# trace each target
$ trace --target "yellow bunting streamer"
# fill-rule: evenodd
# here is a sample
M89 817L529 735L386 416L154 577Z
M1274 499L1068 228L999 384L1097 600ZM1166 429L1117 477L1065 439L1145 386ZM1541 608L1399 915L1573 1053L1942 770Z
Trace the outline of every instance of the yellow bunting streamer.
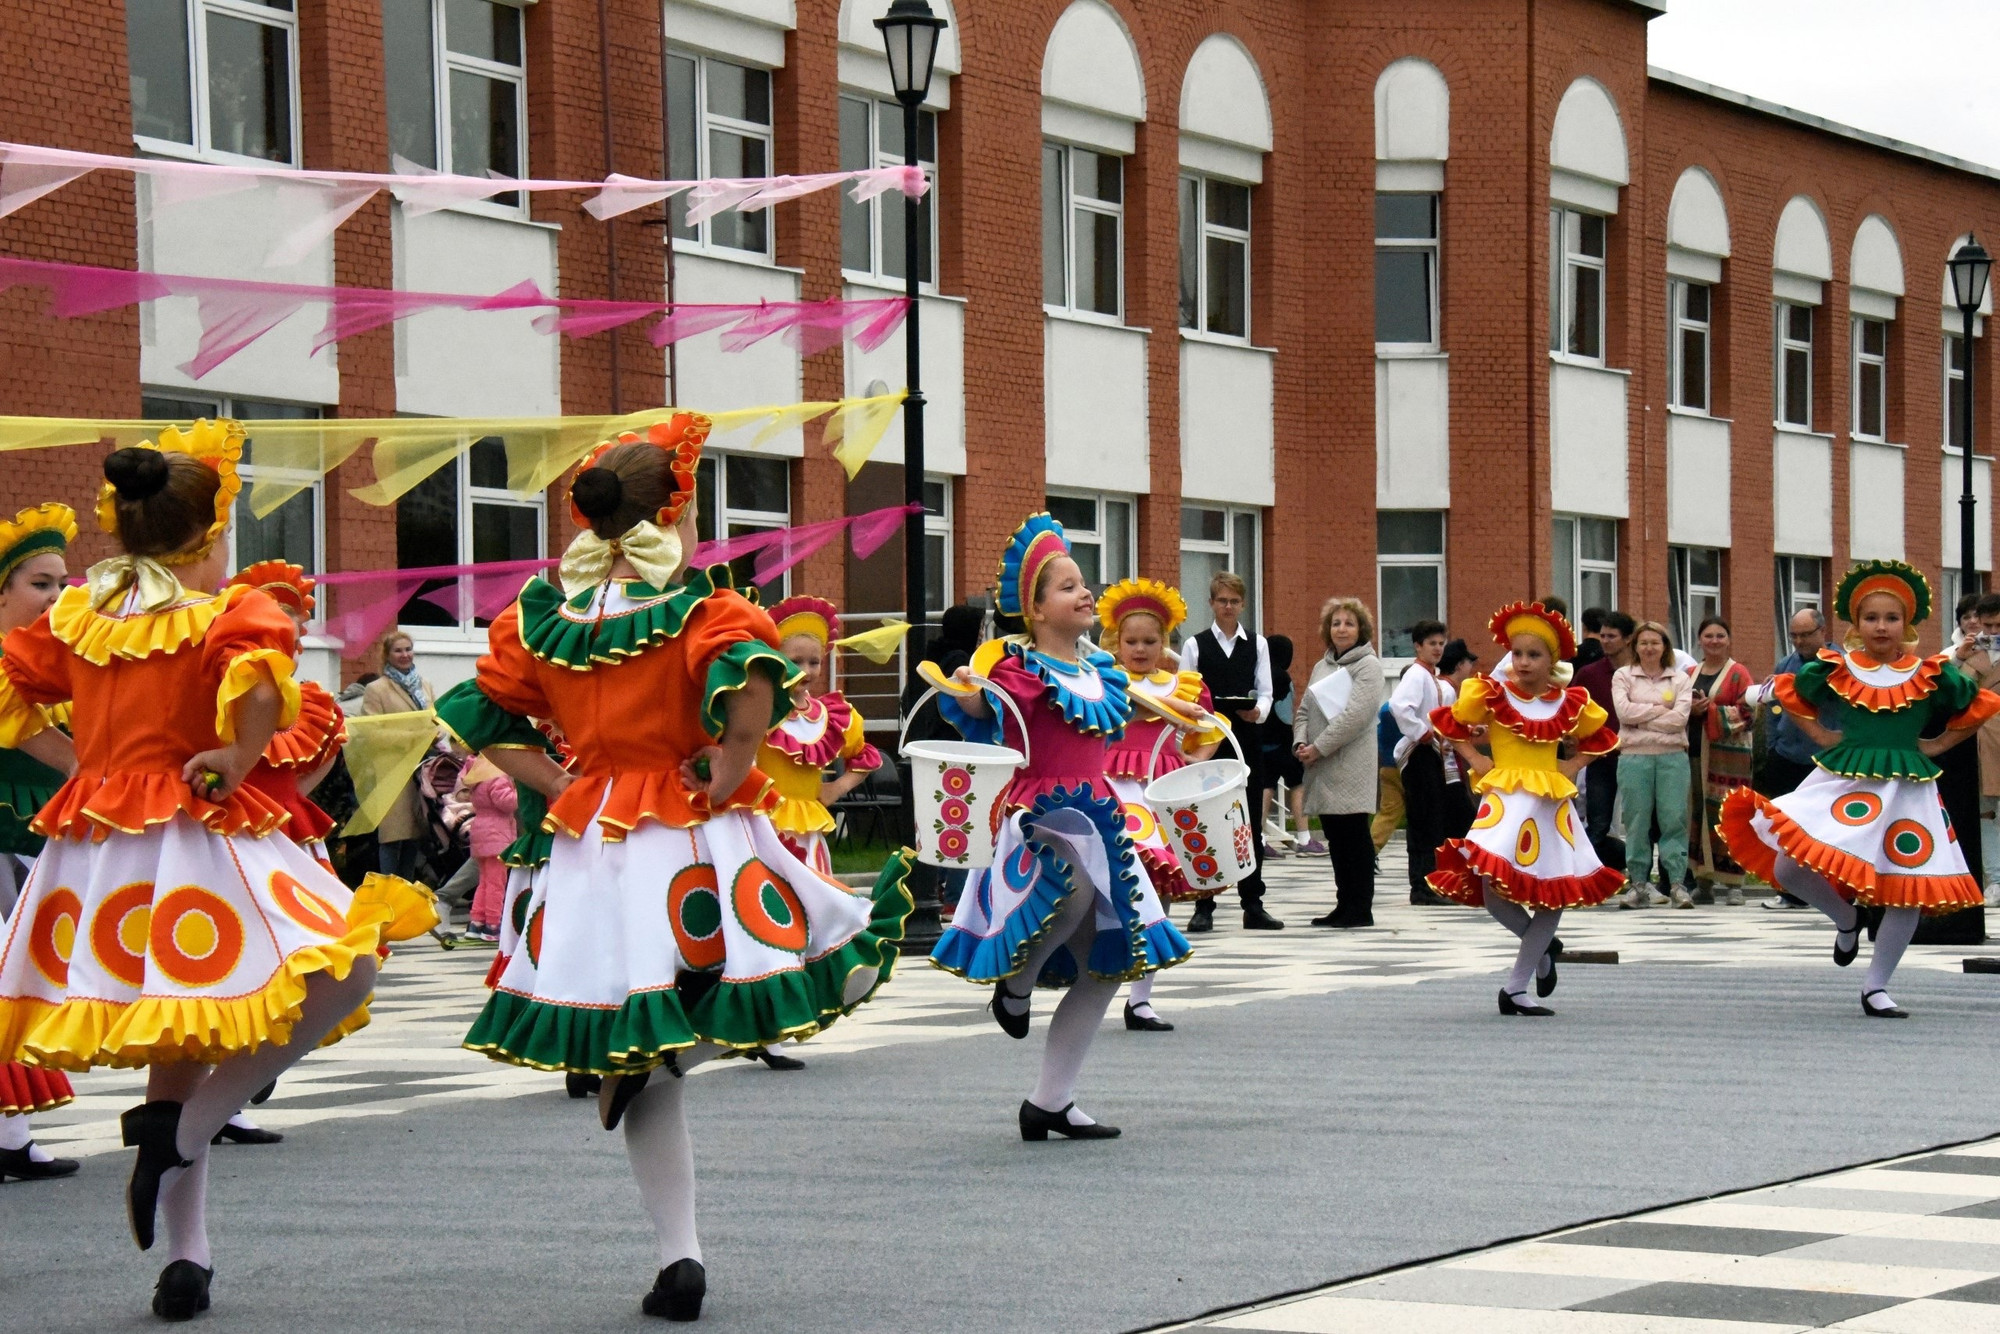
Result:
M824 432L824 439L833 446L832 454L844 467L849 480L853 480L879 444L907 395L907 389L891 394L856 400L847 400L835 410Z
M341 832L343 837L373 832L404 790L405 786L437 740L440 726L433 710L376 715L352 715L346 718L348 737L343 752L358 799L358 809Z
M835 646L849 649L877 664L886 664L892 659L911 627L908 622L892 621L877 628L833 641Z

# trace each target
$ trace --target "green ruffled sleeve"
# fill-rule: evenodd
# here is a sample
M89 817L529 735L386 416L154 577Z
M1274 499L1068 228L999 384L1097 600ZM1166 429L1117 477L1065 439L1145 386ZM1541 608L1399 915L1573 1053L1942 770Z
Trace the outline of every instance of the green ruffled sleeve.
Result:
M707 672L702 701L702 719L705 730L713 737L721 738L727 721L723 695L745 687L754 671L768 676L773 686L772 715L765 730L781 724L791 711L790 686L803 677L794 663L762 640L743 640L730 645L712 658Z
M1954 664L1947 662L1942 665L1937 688L1932 697L1936 709L1949 716L1963 712L1979 694L1979 685Z
M1829 680L1834 665L1816 658L1801 667L1793 676L1793 687L1799 697L1806 703L1816 708L1822 708L1830 701L1836 701L1837 697L1830 687Z
M526 784L517 782L516 828L517 838L498 855L502 863L511 867L537 867L547 862L551 853L554 835L541 827L548 812L548 801L542 794Z
M546 750L546 740L526 718L503 709L480 689L476 680L467 680L453 687L437 700L437 715L464 745L477 752L494 746Z

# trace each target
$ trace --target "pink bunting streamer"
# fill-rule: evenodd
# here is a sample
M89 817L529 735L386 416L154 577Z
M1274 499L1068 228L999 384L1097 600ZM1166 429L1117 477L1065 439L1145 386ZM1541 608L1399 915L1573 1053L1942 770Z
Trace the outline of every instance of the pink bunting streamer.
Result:
M558 565L554 558L378 571L335 572L317 576L319 584L332 593L339 610L325 620L325 634L344 642L343 656L352 660L366 655L385 631L396 624L412 597L435 606L456 619L497 617L519 592L527 577ZM793 527L754 532L700 544L692 554L690 564L699 567L728 564L755 553L758 557L752 578L763 585L837 540L843 531L851 530L854 555L865 560L903 527L908 516L921 511L920 505L903 505ZM443 582L445 586L421 592L425 583Z
M657 347L719 328L724 351L739 352L777 333L805 356L823 352L849 338L865 352L880 347L908 315L906 297L711 305L564 299L545 294L530 280L490 295L331 287L124 270L0 257L0 290L19 285L43 286L52 292L51 313L68 319L170 296L195 296L204 330L194 357L179 368L199 380L306 305L325 305L328 314L310 349L313 353L349 337L434 309L484 310L549 309L531 323L535 331L581 338L657 315L662 317L647 336Z

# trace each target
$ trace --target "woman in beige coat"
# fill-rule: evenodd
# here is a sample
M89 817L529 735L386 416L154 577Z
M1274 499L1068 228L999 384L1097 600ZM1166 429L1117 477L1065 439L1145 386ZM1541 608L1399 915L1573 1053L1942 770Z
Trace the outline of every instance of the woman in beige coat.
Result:
M362 697L362 713L370 715L424 711L434 704L437 692L416 672L412 637L398 628L388 631L378 645L380 676L366 687ZM379 869L385 873L415 879L425 814L415 777L410 778L378 826Z
M1335 597L1324 603L1319 621L1324 655L1313 667L1309 685L1300 697L1294 718L1295 754L1304 766L1304 810L1317 818L1336 876L1337 907L1312 925L1341 928L1373 926L1374 848L1370 832L1378 787L1375 723L1385 693L1381 666L1372 649L1372 618L1358 599Z

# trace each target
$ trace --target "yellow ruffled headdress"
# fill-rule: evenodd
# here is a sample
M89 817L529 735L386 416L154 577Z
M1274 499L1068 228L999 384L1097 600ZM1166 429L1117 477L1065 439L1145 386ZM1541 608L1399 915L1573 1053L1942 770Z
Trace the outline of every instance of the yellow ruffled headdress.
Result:
M19 511L12 521L0 521L0 588L24 562L40 554L62 554L78 534L74 511L66 505L51 502Z
M1114 634L1123 617L1133 614L1148 614L1160 622L1163 635L1169 635L1185 621L1187 614L1186 602L1178 590L1159 581L1139 577L1122 580L1107 588L1097 601L1097 615L1103 626Z
M246 436L241 423L227 418L212 421L207 419L196 420L186 433L173 426L161 432L158 442L146 441L136 447L189 455L218 472L221 483L215 495L213 521L197 547L155 558L163 565L188 565L204 559L227 529L241 485L238 469ZM108 481L101 485L96 506L96 518L102 530L116 537L119 533L116 509L117 489Z

